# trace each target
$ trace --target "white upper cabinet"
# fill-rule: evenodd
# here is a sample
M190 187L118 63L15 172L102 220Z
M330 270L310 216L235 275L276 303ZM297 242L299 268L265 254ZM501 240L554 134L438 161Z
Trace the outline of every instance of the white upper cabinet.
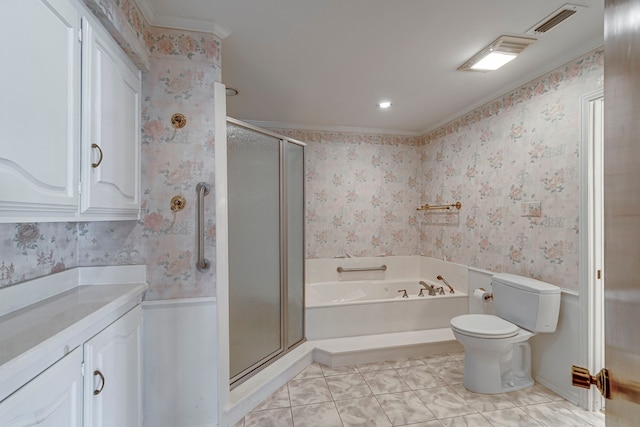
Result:
M111 218L118 217L137 219L140 200L140 113L141 80L140 73L113 40L99 28L95 28L85 19L83 23L83 55L82 59L83 81L82 185L81 210L82 214L109 214Z
M140 196L140 128L141 74L114 40L81 3L75 0L3 0L0 16L0 36L3 41L3 57L7 59L0 68L0 209L0 222L11 222L138 219Z
M78 201L77 191L80 126L80 60L81 46L79 38L80 12L67 0L4 0L0 17L0 37L3 41L3 63L0 69L0 182L0 220L4 222L20 221L25 216L38 217L52 214L64 218L73 218L77 211Z

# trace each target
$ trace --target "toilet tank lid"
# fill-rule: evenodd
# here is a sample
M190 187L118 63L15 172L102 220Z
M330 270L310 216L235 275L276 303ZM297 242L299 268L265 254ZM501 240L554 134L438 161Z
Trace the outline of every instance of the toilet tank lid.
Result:
M492 282L497 282L504 285L536 293L545 294L558 294L562 291L559 287L548 283L531 278L507 273L494 274L492 278Z

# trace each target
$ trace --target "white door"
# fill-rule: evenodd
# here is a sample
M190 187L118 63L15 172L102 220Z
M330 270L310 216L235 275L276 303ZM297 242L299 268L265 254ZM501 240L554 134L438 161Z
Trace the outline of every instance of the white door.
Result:
M611 399L606 402L606 423L608 427L638 425L640 418L640 334L638 330L640 323L640 281L638 272L640 261L640 50L638 46L640 27L637 20L640 0L605 0L605 60L604 193L605 241L604 272L606 278L605 291L605 337L606 365L611 381Z
M81 372L82 354L81 348L77 348L53 365L5 400L0 405L0 427L29 427L33 426L44 427L82 427L82 376Z
M140 73L111 38L100 29L92 27L85 18L83 22L83 99L82 172L83 191L81 205L81 213L99 213L122 214L137 217L140 199L140 108L141 84Z
M141 425L141 310L139 305L84 344L85 375L84 380L84 427L137 427Z
M2 0L0 18L0 37L3 41L2 55L3 59L0 74L0 167L0 216L24 221L27 215L42 216L44 211L58 212L58 216L74 216L77 210L77 157L80 133L80 14L68 0Z

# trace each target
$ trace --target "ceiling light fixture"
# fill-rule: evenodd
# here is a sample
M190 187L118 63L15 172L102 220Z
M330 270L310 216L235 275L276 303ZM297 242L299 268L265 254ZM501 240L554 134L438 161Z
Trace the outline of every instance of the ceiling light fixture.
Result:
M489 45L475 55L458 68L458 70L465 71L493 71L498 69L512 60L527 47L537 40L533 38L529 38L509 36L501 36Z
M386 109L390 107L393 104L389 101L383 101L378 104L378 107L382 109Z

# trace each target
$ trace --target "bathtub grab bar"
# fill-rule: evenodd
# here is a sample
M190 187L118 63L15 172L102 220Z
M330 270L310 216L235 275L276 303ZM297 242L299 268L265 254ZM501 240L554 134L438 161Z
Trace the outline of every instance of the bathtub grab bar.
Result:
M337 267L337 271L338 273L351 272L374 271L386 271L387 267L386 265L383 265L379 267L357 267L351 268Z
M197 199L197 242L198 256L196 264L197 270L203 272L208 270L210 266L210 262L205 258L204 249L204 196L208 195L210 190L210 185L204 182L199 182L196 187Z

